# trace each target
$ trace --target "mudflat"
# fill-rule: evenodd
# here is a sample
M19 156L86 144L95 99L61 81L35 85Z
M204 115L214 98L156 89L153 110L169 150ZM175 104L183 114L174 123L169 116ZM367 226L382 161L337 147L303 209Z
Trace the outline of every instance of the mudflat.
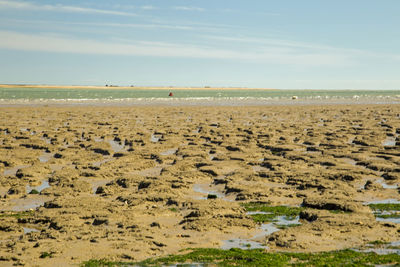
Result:
M90 259L106 259L116 261L137 261L179 252L183 248L206 248L261 247L269 251L313 252L362 247L371 242L391 242L400 240L400 227L395 218L398 211L380 214L389 216L377 216L377 208L369 203L392 203L395 207L400 198L398 186L400 179L400 105L298 105L294 106L215 107L153 106L128 107L94 106L15 107L0 108L0 265L59 266L78 264ZM291 218L283 218L287 209L291 209ZM267 220L275 211L278 217L271 221Z

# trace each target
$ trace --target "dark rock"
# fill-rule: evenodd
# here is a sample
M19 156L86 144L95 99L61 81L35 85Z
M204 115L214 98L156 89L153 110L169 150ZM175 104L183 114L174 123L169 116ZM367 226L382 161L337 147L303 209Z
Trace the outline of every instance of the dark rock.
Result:
M213 194L208 194L207 199L217 199L218 198L217 195Z
M386 180L396 180L398 177L394 174L389 173L385 173L382 175L382 179L383 178Z
M229 182L227 180L223 179L214 179L213 184L217 185L222 184L226 184Z
M144 189L148 188L151 184L151 182L147 181L141 181L138 186L138 190Z
M211 175L216 177L217 176L219 175L213 170L211 169L201 169L200 171Z
M95 194L104 194L105 192L105 191L104 187L100 186L98 187L97 188Z
M48 209L55 208L60 208L62 207L58 204L50 201L51 202L45 202L44 205L45 208L50 208Z
M239 193L243 191L242 189L233 187L225 186L225 192L226 194L233 193Z
M98 153L104 155L110 155L110 152L107 150L99 148L95 148L92 150L96 153Z
M240 193L236 196L235 200L238 201L240 201L247 200L247 196L241 193Z
M168 199L167 203L165 204L169 206L174 205L178 206L179 203L175 200L169 199Z
M318 215L310 212L308 211L302 211L301 213L300 211L299 218L301 219L308 220L306 221L312 222L317 220L318 219Z
M365 146L369 146L366 142L359 140L353 140L352 143L358 145Z
M8 195L13 195L22 193L23 192L19 189L15 187L11 187L7 192Z
M240 148L231 146L228 146L225 148L229 151L234 151L232 152L240 151Z
M23 169L18 169L16 173L16 177L19 178L23 178L25 176L22 170Z
M193 217L197 218L201 216L201 215L199 211L192 211L192 212L185 216L184 218L193 218Z
M205 163L197 163L195 164L196 168L200 168L206 166L211 166L209 164Z
M59 225L55 222L51 222L49 226L50 229L58 230L57 231L62 229L62 227L61 226L57 226Z
M127 179L125 178L119 178L121 179L117 179L116 182L118 185L124 188L128 188L129 186L128 182L127 184Z
M108 224L108 219L94 219L93 223L91 224L94 226L96 226L104 224Z
M161 228L160 224L156 222L154 222L150 224L150 227L156 227Z
M166 245L160 242L153 241L153 244L157 246L158 247L165 247Z

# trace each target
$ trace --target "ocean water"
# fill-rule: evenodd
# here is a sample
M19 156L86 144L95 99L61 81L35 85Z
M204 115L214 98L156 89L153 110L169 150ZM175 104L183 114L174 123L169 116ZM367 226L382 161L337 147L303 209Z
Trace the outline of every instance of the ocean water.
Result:
M240 104L241 103L254 104L293 103L293 100L298 102L305 103L308 101L344 103L350 102L383 103L400 103L400 90L272 90L252 89L248 90L244 89L223 89L219 90L209 89L183 89L175 90L172 87L170 90L140 89L122 89L114 88L106 89L46 88L32 88L15 87L11 88L0 88L0 103L4 104L21 103L86 103L116 103L114 102L140 104L159 103L176 104L183 103L187 104L200 103L204 104L211 103L227 104L232 103ZM169 97L169 92L173 93L173 97Z

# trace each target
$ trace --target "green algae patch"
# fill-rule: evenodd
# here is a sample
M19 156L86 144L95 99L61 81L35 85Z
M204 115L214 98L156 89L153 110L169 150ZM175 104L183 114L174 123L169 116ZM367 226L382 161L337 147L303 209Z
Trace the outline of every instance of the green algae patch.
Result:
M398 203L380 203L378 204L371 204L367 205L373 210L375 216L381 218L385 219L392 218L400 218L400 204Z
M0 213L0 218L7 217L13 217L18 219L21 218L31 216L34 214L34 211L22 211L20 212L4 212Z
M377 210L382 211L400 211L400 203L380 203L378 204L370 204L368 205L372 210L377 211Z
M244 250L234 248L229 250L215 249L192 249L189 253L180 255L172 255L165 257L154 259L148 259L144 261L135 263L131 262L108 262L104 260L92 260L82 263L82 267L113 266L162 266L175 264L179 266L188 266L194 263L201 266L206 266L210 265L215 266L360 266L383 265L397 265L400 261L400 255L396 254L380 255L373 253L366 253L349 250L315 253L269 253L262 249Z
M271 222L275 221L275 218L279 216L285 216L285 219L292 220L299 216L300 212L304 210L304 207L277 206L271 206L267 204L259 203L246 203L241 205L246 209L247 212L261 212L263 213L250 214L255 222L262 223L267 222Z

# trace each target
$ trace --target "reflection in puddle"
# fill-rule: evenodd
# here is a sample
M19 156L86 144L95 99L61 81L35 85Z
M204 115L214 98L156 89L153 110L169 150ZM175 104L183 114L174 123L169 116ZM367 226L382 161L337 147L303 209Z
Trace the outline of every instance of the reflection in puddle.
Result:
M158 142L162 137L162 135L160 134L152 134L150 138L150 141L153 142Z
M208 195L214 195L218 197L216 198L223 199L229 201L233 201L226 198L226 194L222 193L220 190L224 188L224 185L216 186L212 186L209 184L195 184L193 187L193 191L197 193L205 194L205 196L198 196L194 198L197 199L207 199Z
M33 232L39 232L39 230L33 228L29 228L25 227L23 228L24 234L27 234Z
M18 170L21 169L26 168L31 166L29 165L21 165L8 169L4 170L3 174L5 175L3 176L15 176Z
M54 154L52 153L43 153L42 155L38 157L39 161L43 163L47 162L52 158Z
M176 153L177 151L178 150L174 148L172 149L171 149L161 152L160 155L165 156L172 155Z
M51 144L51 139L46 137L41 137L43 138L39 138L44 141L45 141L46 144Z
M252 166L253 171L258 172L266 172L270 171L269 169L264 167L258 166Z
M43 205L44 205L45 202L50 200L51 198L46 196L38 195L30 195L26 198L18 199L13 199L9 201L14 204L12 211L26 211L31 209L35 209Z
M387 137L385 141L384 141L382 145L385 146L395 146L396 144L396 138L394 137Z
M385 222L400 223L400 215L399 213L399 217L395 217L391 218L392 217L386 218L376 217L376 221ZM393 214L389 212L382 212L384 213L380 213L380 215L385 215L385 214L389 215Z
M286 216L276 216L274 223L261 224L259 228L260 232L249 239L239 239L241 238L226 240L220 248L225 250L233 248L247 249L266 248L266 246L257 240L262 239L267 236L271 234L280 230L279 228L282 227L292 225L300 225L299 219L298 215L294 220L288 220ZM258 214L269 214L264 212L248 212L247 215Z
M125 147L125 145L119 142L112 140L110 140L108 141L112 149L115 153L123 151Z
M32 187L29 185L26 186L26 192L29 193L34 189L38 192L40 193L43 190L50 187L48 180L43 180L41 185L34 187Z
M113 158L106 158L100 161L94 162L91 164L95 167L99 167L103 164L109 162L113 160Z
M367 247L366 248L358 249L352 249L355 251L367 253L369 252L373 252L380 255L395 254L400 254L400 241L397 241L386 244L385 244L379 247L373 247L373 245L367 245Z
M384 189L396 189L399 187L397 186L399 185L395 184L390 185L386 183L381 179L380 179L375 182L379 183Z
M223 246L222 244L221 249L226 250L228 250L232 248L249 249L258 249L267 248L266 245L262 244L259 242L249 240L245 239L229 239L231 240L224 241Z
M368 205L369 204L400 204L400 201L396 199L383 199L385 200L380 200L368 202L364 203L364 204Z
M351 166L356 166L357 163L358 162L353 159L344 157L340 159L343 159L341 160L348 164L353 165Z
M100 181L92 181L90 182L92 187L92 194L95 194L98 188L98 187L106 185L108 182L109 181L102 180Z

